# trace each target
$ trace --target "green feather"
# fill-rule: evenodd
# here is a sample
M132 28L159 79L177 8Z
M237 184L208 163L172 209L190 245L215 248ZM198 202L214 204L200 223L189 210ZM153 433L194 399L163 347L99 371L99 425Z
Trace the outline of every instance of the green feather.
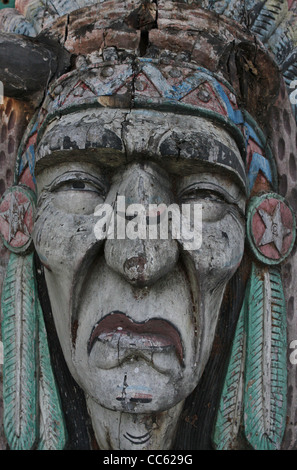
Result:
M245 358L245 340L246 342L245 327L246 299L245 297L236 328L235 336L233 342L225 380L219 406L213 438L214 447L218 450L231 450L236 444L237 437L241 421L243 406L243 386Z
M254 449L261 450L271 450L280 448L286 424L286 405L287 383L286 356L287 347L286 340L286 311L281 276L277 268L259 268L254 264L252 270L249 303L247 351L244 410L244 420L245 434L247 439Z
M38 448L40 450L63 450L66 442L66 432L61 405L57 388L51 365L50 356L48 347L47 336L42 312L38 299L37 301L37 307L39 326L39 351L40 371L39 392L40 414L40 437L41 437Z
M11 254L8 265L2 293L2 328L4 361L3 370L4 429L9 446L13 450L29 450L33 448L38 438L38 428L36 420L37 412L37 383L36 358L37 322L35 308L35 283L33 265L33 254L22 256Z

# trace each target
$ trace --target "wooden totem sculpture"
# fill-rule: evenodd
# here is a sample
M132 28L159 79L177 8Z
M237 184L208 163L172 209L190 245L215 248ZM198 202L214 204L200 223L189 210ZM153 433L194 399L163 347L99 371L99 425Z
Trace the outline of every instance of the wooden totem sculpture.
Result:
M6 169L7 185L1 178L0 225L6 274L2 288L2 310L4 432L10 449L265 449L295 448L296 374L293 355L297 334L294 295L297 278L295 247L296 171L297 5L296 0L192 1L18 0L4 4L0 11L0 78L3 88L0 159L4 167L15 165L14 181Z

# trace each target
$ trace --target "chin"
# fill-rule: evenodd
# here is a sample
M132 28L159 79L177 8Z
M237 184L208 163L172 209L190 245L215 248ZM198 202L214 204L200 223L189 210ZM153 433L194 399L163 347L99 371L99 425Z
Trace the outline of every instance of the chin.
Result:
M80 384L87 396L99 405L113 411L135 413L142 413L161 412L170 409L185 399L193 390L198 382L198 377L194 380L189 381L189 372L185 370L178 372L176 370L171 373L167 372L162 372L154 367L152 363L142 358L136 357L132 357L120 366L108 370L95 368L89 370L89 376L78 370ZM93 381L96 376L96 383Z

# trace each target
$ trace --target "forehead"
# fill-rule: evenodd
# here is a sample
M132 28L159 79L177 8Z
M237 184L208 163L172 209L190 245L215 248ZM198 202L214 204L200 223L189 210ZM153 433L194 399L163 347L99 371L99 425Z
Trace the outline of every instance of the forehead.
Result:
M63 163L84 162L95 164L109 168L114 168L135 161L150 160L156 162L170 173L178 175L190 175L202 168L206 170L229 175L245 190L246 180L243 160L235 141L228 132L209 120L201 117L175 114L142 109L136 110L102 108L72 113L53 120L44 131L39 142L36 159L36 173L37 177L42 169Z

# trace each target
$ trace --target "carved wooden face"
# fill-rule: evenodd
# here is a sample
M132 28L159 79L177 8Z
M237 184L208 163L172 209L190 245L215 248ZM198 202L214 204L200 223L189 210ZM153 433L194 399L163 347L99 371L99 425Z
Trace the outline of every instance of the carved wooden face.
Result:
M100 109L64 117L51 125L44 135L38 148L37 163L38 206L34 231L34 244L45 269L45 276L58 335L70 371L89 398L109 409L137 413L166 410L185 399L197 385L209 357L225 286L240 264L244 250L245 224L244 166L237 145L227 132L203 118L139 110ZM182 235L178 238L172 237L172 219L169 224L168 239L130 237L99 239L94 230L101 218L96 208L104 202L114 209L119 197L125 197L126 206L141 204L149 221L151 204L200 206L202 210L202 244L196 247L190 246ZM119 213L126 227L134 219L133 207ZM159 211L154 220L158 226L161 215Z

